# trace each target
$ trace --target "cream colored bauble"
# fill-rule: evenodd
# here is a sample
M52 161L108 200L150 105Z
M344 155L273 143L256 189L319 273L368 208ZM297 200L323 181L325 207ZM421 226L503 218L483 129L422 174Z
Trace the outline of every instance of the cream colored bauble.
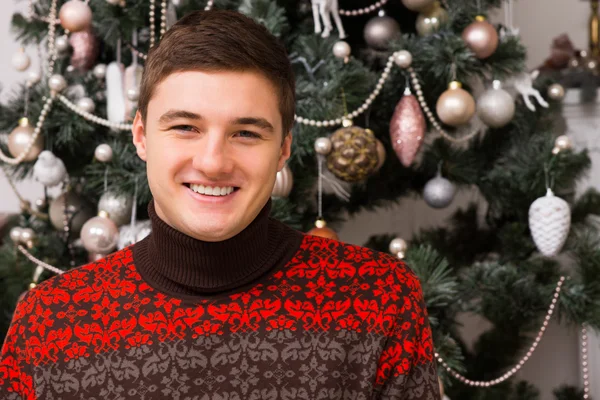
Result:
M61 6L59 13L59 19L62 27L72 32L76 32L84 30L90 26L92 19L92 13L90 7L84 2L80 0L69 0Z

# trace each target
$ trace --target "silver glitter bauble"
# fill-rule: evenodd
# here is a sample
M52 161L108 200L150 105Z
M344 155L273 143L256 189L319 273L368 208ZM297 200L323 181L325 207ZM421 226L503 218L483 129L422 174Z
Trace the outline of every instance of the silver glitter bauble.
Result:
M72 216L70 229L71 235L75 237L78 236L84 223L95 215L94 209L90 204L83 200L81 196L75 192L70 191L62 194L52 201L49 208L49 214L51 223L57 230L62 231L64 230L65 213L65 200L67 204L67 211L68 215Z
M421 11L431 6L434 2L434 0L402 0L403 5L410 10L415 11Z
M93 100L88 97L84 97L77 100L76 106L89 113L93 113L95 109L95 104Z
M64 52L68 50L69 48L69 40L67 36L63 35L58 37L55 40L55 48L60 52Z
M104 79L106 75L107 66L104 64L98 64L94 67L93 71L93 75L98 79Z
M13 227L10 231L10 237L14 244L20 244L21 242L21 237L23 230L23 228L19 227Z
M130 101L134 102L138 101L140 93L138 88L132 88L127 90L127 97Z
M565 94L565 90L563 86L557 83L550 85L547 92L549 97L554 100L561 100L564 98Z
M119 230L119 238L117 246L119 250L136 243L143 239L150 234L152 230L151 221L149 220L142 221L138 221L134 226L130 225L126 225L122 226Z
M438 174L437 176L426 183L423 195L425 202L430 206L434 208L445 208L452 202L456 193L456 188L454 184L447 179Z
M60 92L66 88L67 87L67 83L65 78L62 75L56 74L50 77L48 81L48 85L50 89L56 92Z
M322 155L326 155L330 153L332 148L332 143L330 139L326 137L320 137L315 140L314 148L317 153Z
M480 119L489 127L498 128L502 127L509 123L513 118L515 113L515 104L511 95L501 88L500 81L495 80L493 84L493 88L486 91L481 95L477 101L477 112Z
M21 118L19 121L19 125L9 134L7 144L9 152L13 157L19 157L27 148L32 141L34 133L34 128L29 123L28 118ZM44 141L43 136L40 132L30 149L24 157L22 161L34 161L43 150L44 146Z
M406 68L410 67L412 63L412 55L409 51L405 50L401 50L397 52L396 52L394 57L394 61L398 67L405 69Z
M41 72L38 70L32 70L28 72L27 77L27 82L31 85L33 85L37 83L41 80Z
M347 42L343 41L339 41L334 44L333 48L333 52L334 56L341 59L345 59L349 57L351 53L351 48L349 44Z
M98 206L98 211L104 211L108 213L108 216L118 227L130 222L133 202L133 198L125 195L118 195L113 192L105 192L100 198Z
M390 41L400 36L400 26L396 20L388 16L377 16L368 21L364 29L364 38L366 42L370 47L381 50L385 50L388 48Z
M403 239L399 237L395 238L391 241L389 246L389 250L391 253L399 258L404 258L405 253L408 247L408 246L407 242Z
M96 147L95 152L95 157L98 161L103 162L110 162L112 159L113 155L113 151L109 144L101 144Z
M101 214L88 220L83 226L81 230L81 238L83 245L88 252L95 253L108 254L116 248L119 237L119 230L115 223L107 217L106 213L99 213Z
M11 63L14 68L19 71L25 71L30 66L31 62L30 57L25 52L23 48L21 48L18 52L14 54L11 60Z

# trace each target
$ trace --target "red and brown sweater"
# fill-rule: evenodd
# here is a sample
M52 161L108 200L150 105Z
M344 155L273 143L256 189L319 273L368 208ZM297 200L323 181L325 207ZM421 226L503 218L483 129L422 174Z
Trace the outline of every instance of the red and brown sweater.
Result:
M0 356L0 399L183 399L196 400L291 399L382 399L439 400L439 391L431 334L419 281L404 263L385 253L300 233L270 218L270 199L257 218L237 237L218 243L200 242L173 229L157 217L151 204L149 208L154 232L143 241L100 260L49 279L27 293L17 307Z

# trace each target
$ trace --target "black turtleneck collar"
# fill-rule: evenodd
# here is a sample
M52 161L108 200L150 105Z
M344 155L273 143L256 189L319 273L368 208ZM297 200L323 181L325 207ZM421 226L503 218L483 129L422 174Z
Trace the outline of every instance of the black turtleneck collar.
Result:
M156 215L153 201L147 206L152 226L152 233L133 247L134 262L141 275L150 285L171 295L187 297L197 295L213 294L230 290L250 283L271 269L282 266L290 260L302 241L303 234L269 217L272 202L270 198L256 218L239 234L229 239L219 242L206 242L191 237L171 227Z

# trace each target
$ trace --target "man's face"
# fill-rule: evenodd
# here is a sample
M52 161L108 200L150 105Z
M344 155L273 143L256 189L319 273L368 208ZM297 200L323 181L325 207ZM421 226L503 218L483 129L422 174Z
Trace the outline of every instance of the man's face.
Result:
M238 234L252 222L270 197L278 171L282 169L290 155L291 132L282 143L282 125L277 93L273 84L261 74L253 72L211 72L185 71L171 74L156 87L148 106L145 126L138 111L133 126L133 140L140 158L146 161L149 186L154 198L157 215L173 228L200 240L213 242L225 240Z

